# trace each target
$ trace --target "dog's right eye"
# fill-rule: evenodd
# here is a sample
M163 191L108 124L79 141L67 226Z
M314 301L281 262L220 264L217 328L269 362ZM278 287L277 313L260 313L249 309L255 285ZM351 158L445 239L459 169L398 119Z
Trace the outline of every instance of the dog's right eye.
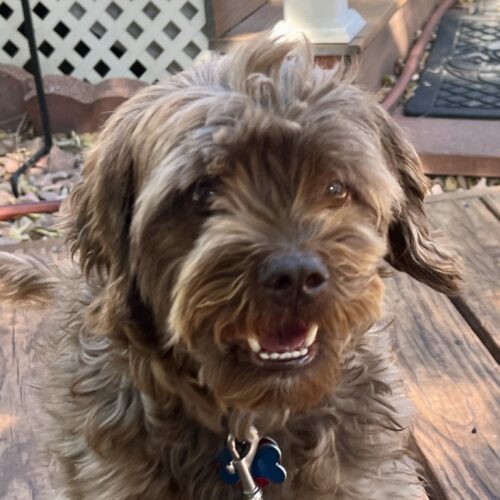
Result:
M193 187L192 194L192 200L195 204L198 211L205 214L210 212L212 202L214 198L216 193L215 180L210 178L203 178L196 182Z

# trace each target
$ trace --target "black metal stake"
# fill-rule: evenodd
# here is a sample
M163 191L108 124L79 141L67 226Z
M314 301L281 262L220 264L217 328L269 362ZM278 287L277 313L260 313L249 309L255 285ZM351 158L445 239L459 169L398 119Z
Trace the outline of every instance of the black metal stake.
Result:
M32 67L40 113L42 122L44 146L37 151L15 171L11 178L12 189L14 196L18 197L18 183L19 177L41 158L49 153L52 146L52 140L49 117L47 107L43 85L43 81L39 63L37 48L30 7L29 0L21 0L23 9L25 29L26 36L28 40Z

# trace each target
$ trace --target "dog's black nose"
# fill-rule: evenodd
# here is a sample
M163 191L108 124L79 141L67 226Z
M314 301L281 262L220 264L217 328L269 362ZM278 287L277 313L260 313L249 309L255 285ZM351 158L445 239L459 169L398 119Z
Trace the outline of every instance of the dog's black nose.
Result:
M261 285L272 298L283 305L287 305L293 303L298 299L315 300L326 287L329 276L328 270L319 257L313 254L295 252L273 257L265 261L260 269L259 276L259 281Z

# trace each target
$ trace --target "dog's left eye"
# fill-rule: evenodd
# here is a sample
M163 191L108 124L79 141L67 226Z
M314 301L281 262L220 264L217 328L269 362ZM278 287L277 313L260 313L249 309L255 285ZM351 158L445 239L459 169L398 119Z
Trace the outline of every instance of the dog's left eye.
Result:
M338 203L347 200L349 194L349 190L347 186L340 181L336 180L330 183L327 188L327 195Z
M193 188L192 193L192 200L196 205L198 210L203 213L208 213L210 210L210 206L215 196L216 192L215 181L210 178L203 178L196 182Z

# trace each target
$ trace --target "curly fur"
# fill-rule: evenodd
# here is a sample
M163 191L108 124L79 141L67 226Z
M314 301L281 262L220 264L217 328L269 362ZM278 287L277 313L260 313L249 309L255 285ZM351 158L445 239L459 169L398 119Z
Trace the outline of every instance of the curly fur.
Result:
M439 291L456 293L460 277L455 258L429 230L422 205L426 184L417 155L375 100L350 84L341 71L316 68L308 46L264 37L225 56L219 57L143 90L119 108L109 120L87 158L81 183L74 190L64 216L70 249L80 262L62 276L29 261L10 270L6 255L0 258L4 297L36 299L55 293L54 328L44 341L47 371L40 398L48 420L43 435L56 487L69 499L237 499L242 494L237 487L224 485L217 478L214 457L229 429L243 440L251 424L279 441L290 477L284 485L267 488L266 499L352 499L421 498L423 491L416 466L407 449L410 410L394 363L387 331L372 327L381 318L383 259ZM278 308L268 302L256 283L256 272L263 261L290 248L316 253L329 269L328 294L312 304ZM240 354L248 336L279 327L296 318L319 323L319 354L309 368L284 372L269 371L242 360ZM206 176L218 184L208 213L198 211L193 201L192 186ZM344 205L334 206L324 191L333 178L351 187L351 197Z

